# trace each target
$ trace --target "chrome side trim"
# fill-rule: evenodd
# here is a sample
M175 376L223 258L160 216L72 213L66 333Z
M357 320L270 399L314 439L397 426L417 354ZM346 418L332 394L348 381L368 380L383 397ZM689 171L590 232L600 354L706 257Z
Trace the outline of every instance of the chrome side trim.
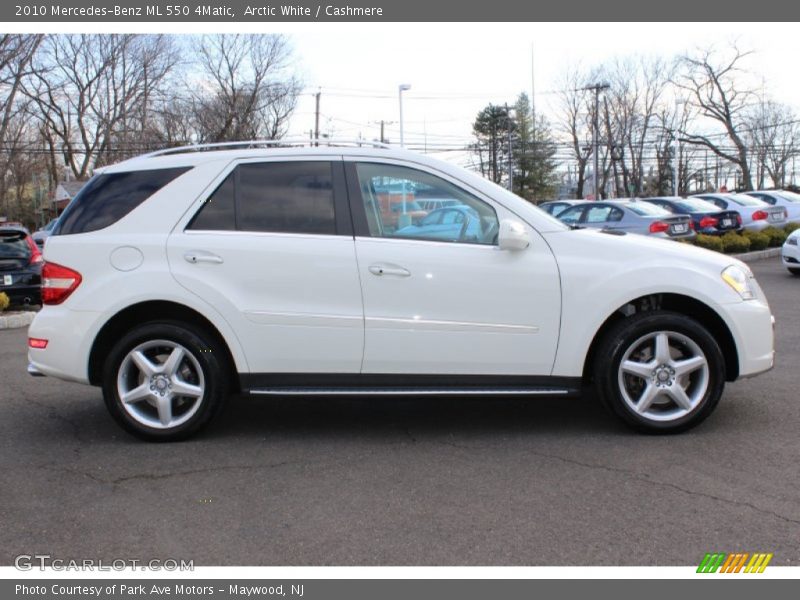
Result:
M334 389L312 388L267 388L263 389L253 389L248 392L252 395L265 395L288 396L300 395L339 396L367 395L384 396L494 396L498 395L507 396L530 396L535 395L552 396L568 395L575 392L565 389L432 389L411 388L399 389L366 389L362 388L344 389L340 388Z

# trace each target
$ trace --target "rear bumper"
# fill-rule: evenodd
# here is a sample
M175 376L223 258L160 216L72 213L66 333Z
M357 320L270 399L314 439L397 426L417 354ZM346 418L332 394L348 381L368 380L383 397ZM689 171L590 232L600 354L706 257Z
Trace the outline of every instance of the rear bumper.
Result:
M44 377L45 375L40 371L39 371L33 363L29 363L27 369L28 374L34 377Z
M19 285L4 287L0 287L0 292L4 292L9 298L12 304L28 304L37 305L41 304L41 285L35 285L25 286Z
M44 307L35 317L29 328L29 337L48 340L47 348L42 349L28 348L29 367L28 372L33 375L35 370L40 374L82 383L89 383L88 368L91 347L101 323L100 313L72 310L58 305Z

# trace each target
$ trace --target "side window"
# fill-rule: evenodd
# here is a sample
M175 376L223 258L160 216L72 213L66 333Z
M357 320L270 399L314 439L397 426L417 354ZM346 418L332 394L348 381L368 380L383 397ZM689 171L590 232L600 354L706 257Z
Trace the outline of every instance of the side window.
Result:
M282 163L269 162L238 165L236 186L238 222L239 229L247 231L322 234L336 234L335 226L332 169L329 162L298 161Z
M581 206L566 209L561 212L557 214L557 218L563 222L570 225L577 224L580 220L582 214L585 208Z
M605 222L609 220L609 214L612 208L608 206L593 206L588 209L586 219L586 223L596 223Z
M613 222L618 222L622 220L623 216L623 211L616 207L612 207L608 217L608 221Z
M191 222L188 228L194 230L233 230L267 232L320 234L336 234L332 169L330 162L312 161L294 161L288 162L248 163L239 165L211 195Z
M494 245L499 227L497 214L491 206L458 187L436 176L412 168L376 163L357 163L356 168L358 182L365 209L370 235L374 237L402 238ZM432 199L442 208L427 210L423 206L433 206Z
M208 198L187 228L194 230L236 230L234 206L234 176L232 172Z

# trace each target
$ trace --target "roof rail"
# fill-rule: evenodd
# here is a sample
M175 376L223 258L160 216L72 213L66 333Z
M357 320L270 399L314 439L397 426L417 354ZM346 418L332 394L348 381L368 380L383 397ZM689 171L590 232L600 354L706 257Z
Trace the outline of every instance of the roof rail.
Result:
M328 147L347 146L368 147L386 149L392 149L391 145L375 141L329 138L314 139L300 138L290 138L288 139L266 140L257 140L200 144L183 146L159 150L143 155L145 157L152 157L193 152L209 151L225 149L269 147L308 146L323 146Z

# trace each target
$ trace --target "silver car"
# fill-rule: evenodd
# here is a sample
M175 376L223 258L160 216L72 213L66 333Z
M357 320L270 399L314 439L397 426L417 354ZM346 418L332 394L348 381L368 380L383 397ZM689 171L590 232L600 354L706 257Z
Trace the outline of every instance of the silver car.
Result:
M792 222L800 222L800 195L790 191L778 190L770 190L768 191L758 191L746 192L747 195L754 197L767 203L773 206L781 206L786 209L788 220Z
M730 193L716 193L712 194L700 194L693 196L711 202L723 210L736 210L741 216L744 229L754 231L759 231L771 226L783 227L787 222L787 208L780 206L772 206L764 201L746 194Z
M571 207L588 202L587 200L567 199L561 200L549 201L539 204L538 207L552 216L556 217L563 211Z
M646 202L626 199L627 200L593 201L568 208L557 215L558 219L569 225L596 228L608 231L634 233L672 239L693 239L695 235L691 218L687 215L675 215L662 208Z

